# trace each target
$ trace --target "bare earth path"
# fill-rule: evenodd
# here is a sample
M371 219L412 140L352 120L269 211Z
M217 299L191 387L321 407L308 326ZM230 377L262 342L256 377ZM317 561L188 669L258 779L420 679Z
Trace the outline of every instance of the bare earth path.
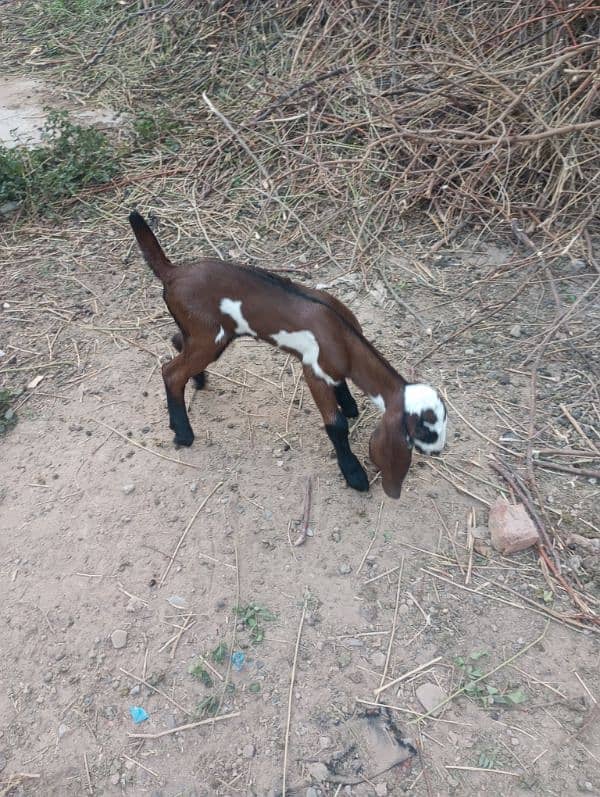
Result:
M440 476L444 461L416 458L400 502L386 500L377 481L367 496L347 490L341 480L316 410L299 380L299 366L263 344L240 342L216 365L205 393L188 392L197 440L190 450L175 451L170 440L158 360L168 354L171 329L158 290L135 253L126 265L121 256L131 245L125 226L104 237L49 229L44 237L25 237L4 278L1 347L16 357L1 368L19 368L33 349L45 367L24 369L23 381L45 376L21 401L18 424L0 443L0 794L79 795L273 795L281 792L290 682L295 662L287 763L288 793L457 795L600 794L599 636L552 620L543 610L553 599L534 554L473 556L469 578L468 524L483 524L498 487L484 466L491 447L451 412L452 428L446 460L476 475L466 495ZM387 680L423 668L381 694L401 735L422 752L406 762L358 786L315 782L315 761L347 773L359 758L347 721L370 708L390 651ZM331 289L350 304L370 336L402 371L413 330L394 307L346 280ZM445 388L457 409L496 440L503 426L477 394L483 372L432 367L420 375ZM414 693L424 683L437 684L448 696L464 684L499 668L446 705L438 717L413 722L424 710ZM364 413L353 437L356 453L365 461L375 414L360 396ZM303 546L294 547L309 475L313 480L310 535ZM217 723L146 739L129 738L131 733L158 734L212 715L230 715ZM513 376L512 395L526 405L526 381ZM135 727L129 707L143 706L150 719ZM585 500L574 483L560 494L563 501ZM240 671L228 665L230 650L246 654ZM558 591L556 609L573 611ZM260 606L239 618L235 608Z

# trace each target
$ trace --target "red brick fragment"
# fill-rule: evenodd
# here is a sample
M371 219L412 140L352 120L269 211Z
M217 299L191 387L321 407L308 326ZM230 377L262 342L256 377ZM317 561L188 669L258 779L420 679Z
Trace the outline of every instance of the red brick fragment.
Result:
M488 523L492 544L494 548L503 554L513 553L527 548L535 544L540 540L536 527L522 504L510 505L503 497L498 497L490 509Z

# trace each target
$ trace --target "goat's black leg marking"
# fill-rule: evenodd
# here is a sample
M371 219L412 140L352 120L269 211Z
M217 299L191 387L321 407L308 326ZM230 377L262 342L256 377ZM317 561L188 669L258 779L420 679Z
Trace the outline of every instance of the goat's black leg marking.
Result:
M369 485L367 474L357 458L351 450L348 438L348 424L346 418L342 413L338 412L335 417L333 424L327 424L325 428L328 435L335 448L337 458L340 469L349 486L359 491L368 491Z
M191 446L194 440L194 434L192 430L184 403L180 401L170 393L168 387L166 390L168 411L169 413L170 427L175 433L174 441L176 445L188 447Z
M203 389L206 385L206 376L204 371L193 376L192 378L195 384L197 390ZM178 332L173 335L171 340L174 347L177 351L181 353L183 349L183 337L182 333Z
M345 380L342 380L340 383L334 386L335 397L343 413L346 418L356 418L359 414L358 408Z

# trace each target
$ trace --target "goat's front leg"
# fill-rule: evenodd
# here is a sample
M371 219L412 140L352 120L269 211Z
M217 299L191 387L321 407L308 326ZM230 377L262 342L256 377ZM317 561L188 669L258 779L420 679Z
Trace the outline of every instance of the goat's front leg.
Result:
M360 491L367 491L369 487L367 474L357 458L351 450L348 437L348 422L338 407L338 402L334 388L313 374L312 369L304 368L304 375L314 400L324 420L326 431L334 447L340 469L349 486Z
M343 413L346 418L356 418L359 414L357 405L348 387L346 380L342 380L339 384L335 385L334 390L337 401Z
M221 354L229 341L216 345L209 335L200 341L189 338L184 339L182 352L163 365L162 372L166 391L167 403L169 415L170 427L175 433L175 444L183 446L191 446L194 439L194 434L190 424L185 404L184 396L186 383L193 376L203 373L205 368Z

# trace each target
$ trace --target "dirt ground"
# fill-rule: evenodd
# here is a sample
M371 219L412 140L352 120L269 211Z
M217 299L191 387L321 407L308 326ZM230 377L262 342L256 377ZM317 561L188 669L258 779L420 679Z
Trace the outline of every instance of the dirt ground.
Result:
M260 342L238 341L214 367L204 393L187 388L196 440L191 450L173 449L159 368L173 328L160 298L160 288L138 256L125 223L99 230L85 218L20 232L0 282L1 377L13 385L44 377L17 402L18 424L0 441L0 793L19 795L280 795L288 721L287 794L307 795L454 795L600 794L600 645L594 629L559 619L577 614L561 587L547 576L534 551L505 558L485 547L485 555L469 552L470 527L486 524L487 506L504 486L487 466L490 454L527 427L529 376L514 363L522 344L509 331L518 320L533 340L538 331L531 307L544 310L552 301L534 281L511 310L447 345L417 369L417 376L440 387L449 396L450 433L447 451L439 460L416 456L400 501L388 500L376 480L366 496L345 488L297 363ZM512 250L480 245L454 249L435 265L445 292L434 301L423 287L403 293L436 329L434 344L489 299L497 284L484 281L512 256ZM297 278L327 285L356 312L367 334L403 373L431 343L376 279L366 291L357 273L341 275L327 265L309 266ZM590 535L599 492L595 482L537 470L553 526ZM381 773L377 749L363 756L354 721L371 710L385 670L386 682L406 676L382 693L384 731L408 760ZM352 436L355 450L375 477L366 452L377 412L355 391L362 411ZM467 682L473 685L427 719L415 691L427 683L451 695ZM314 480L308 539L295 547L309 476ZM543 386L549 407L567 399L551 369ZM591 281L590 274L573 273L561 288L580 296ZM597 605L598 582L580 570L588 599ZM483 283L478 299L459 297L468 280ZM135 726L131 706L143 707L149 719ZM199 232L186 250L207 251ZM173 732L215 714L218 722ZM231 652L245 655L241 670L231 665Z

